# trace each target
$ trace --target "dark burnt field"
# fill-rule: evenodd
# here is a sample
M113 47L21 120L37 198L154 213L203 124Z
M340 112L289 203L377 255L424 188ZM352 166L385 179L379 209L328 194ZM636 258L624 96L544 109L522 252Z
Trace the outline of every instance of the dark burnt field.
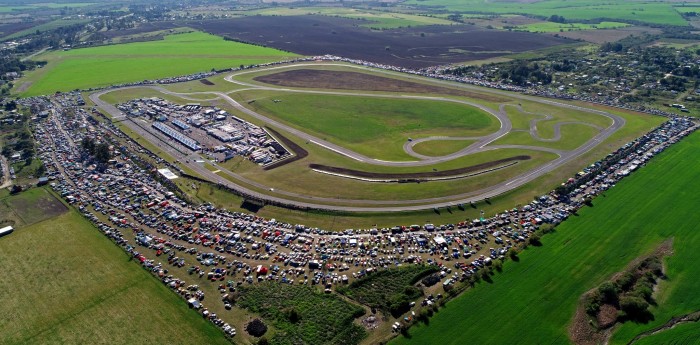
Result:
M374 91L397 92L424 94L437 94L469 97L499 103L508 102L509 99L492 95L425 84L354 72L307 69L297 69L288 71L260 76L252 78L256 81L279 86L311 88Z
M308 16L255 16L240 18L193 22L184 23L189 27L242 41L276 48L304 55L320 55L329 54L410 68L417 68L489 58L568 43L572 41L547 35L480 29L470 25L432 26L375 31L359 26L357 20L324 16L306 15Z

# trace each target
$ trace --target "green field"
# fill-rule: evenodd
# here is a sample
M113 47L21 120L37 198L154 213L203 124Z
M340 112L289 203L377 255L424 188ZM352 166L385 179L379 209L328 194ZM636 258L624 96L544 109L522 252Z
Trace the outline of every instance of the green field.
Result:
M636 345L654 345L658 344L675 345L698 344L700 337L700 323L696 322L694 323L677 325L673 328L641 339L634 343Z
M338 144L374 158L388 160L414 160L403 151L403 144L410 137L416 138L434 135L455 136L480 136L495 132L498 128L498 120L484 111L466 105L450 102L426 100L391 99L386 98L330 95L281 94L262 98L255 97L255 102L248 107L273 118L281 120L318 137Z
M655 2L644 0L612 1L600 0L583 0L574 2L563 0L544 0L535 2L505 1L471 0L408 0L407 4L447 10L451 12L458 12L482 14L490 13L497 14L524 14L548 17L555 15L563 16L568 20L582 20L603 19L611 21L632 21L659 24L683 26L689 25L674 8L674 2Z
M515 27L515 30L520 30L532 32L557 32L570 31L585 30L608 29L620 28L628 26L630 24L615 22L604 22L606 21L597 24L569 23L563 24L552 22L546 22L536 23Z
M11 234L0 238L0 266L2 270L0 277L0 289L3 293L3 302L0 308L0 344L68 344L91 343L126 344L149 343L192 344L229 344L221 332L188 307L184 301L148 273L74 210L65 211L65 206L54 199L64 210L64 214L27 226L21 226ZM25 204L37 200L46 199L46 189L38 188L2 200L8 204ZM22 217L25 209L18 211Z
M618 183L614 189L595 199L592 208L585 208L557 228L555 232L542 238L542 247L531 247L521 253L519 262L507 261L502 274L495 276L493 284L481 284L452 301L431 320L428 326L420 325L411 329L409 338L399 337L393 344L422 343L460 344L466 342L485 344L535 343L562 344L568 343L567 328L572 319L580 296L621 270L633 260L651 252L666 239L673 237L673 255L666 260L668 280L661 283L656 299L658 306L650 308L656 319L646 324L626 323L613 334L611 344L624 344L637 334L664 323L672 317L700 310L700 282L696 278L700 272L700 267L696 263L700 256L700 234L697 229L700 213L696 212L696 207L700 202L700 185L692 182L700 155L700 133L695 133L656 158L634 175ZM697 331L697 325L681 327L672 331L687 334ZM662 333L654 337L668 340Z
M189 33L166 36L164 40L95 47L45 53L34 58L36 60L45 60L49 62L47 66L29 73L24 78L17 82L15 91L24 97L77 89L81 89L181 75L252 64L281 60L296 55L274 49L227 41L219 37L200 32Z
M447 155L461 150L465 148L475 141L468 140L430 140L432 141L427 141L416 144L413 148L414 152L424 155L428 156L437 157Z

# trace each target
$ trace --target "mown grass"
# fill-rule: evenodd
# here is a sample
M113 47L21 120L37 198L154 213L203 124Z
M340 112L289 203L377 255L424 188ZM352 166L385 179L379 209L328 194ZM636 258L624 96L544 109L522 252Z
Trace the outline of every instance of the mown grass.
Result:
M700 134L696 133L653 160L638 172L619 183L614 189L595 199L592 208L586 208L556 228L556 232L543 238L542 247L529 249L521 253L519 262L507 262L501 275L495 276L493 284L481 284L451 302L431 320L429 326L420 325L410 330L409 337L398 337L393 344L420 343L433 343L458 344L467 341L477 343L538 343L559 344L568 343L567 327L572 319L580 296L621 270L634 259L649 253L666 239L674 237L674 254L666 261L668 280L661 285L661 290L656 299L659 306L650 308L656 319L646 324L625 323L613 336L612 344L625 343L638 333L664 323L673 315L677 316L700 309L700 282L695 278L700 272L700 267L694 263L699 259L700 234L696 230L700 215L694 210L700 202L700 185L688 183L695 171L700 153ZM464 330L484 330L477 332L468 332Z
M123 44L50 52L36 56L34 60L45 60L49 62L47 66L29 73L16 84L31 83L28 89L19 95L26 97L76 89L83 89L194 73L260 63L281 60L296 55L274 49L227 41L219 37L200 32L193 32L166 36L164 40Z
M429 141L421 142L413 146L414 152L424 155L428 156L437 157L447 155L461 150L465 148L475 141L472 140L433 140Z
M36 224L18 229L13 233L0 239L0 262L3 272L0 276L0 289L3 293L3 302L0 306L0 344L68 344L91 343L126 344L147 343L194 344L229 344L221 332L191 309L178 297L144 270L75 211L71 209L68 213Z
M410 137L414 138L434 135L457 136L476 136L488 134L498 129L498 120L485 112L467 105L449 102L425 100L394 99L356 96L280 94L271 97L257 98L249 107L264 114L283 121L317 136L374 158L388 160L414 160L403 151L403 144Z
M599 131L593 127L581 124L568 124L561 126L561 136L560 140L554 141L541 141L532 137L529 132L523 131L511 132L494 142L493 145L527 145L545 147L566 150L572 150L582 145L595 136ZM542 139L551 139L552 137L545 137Z

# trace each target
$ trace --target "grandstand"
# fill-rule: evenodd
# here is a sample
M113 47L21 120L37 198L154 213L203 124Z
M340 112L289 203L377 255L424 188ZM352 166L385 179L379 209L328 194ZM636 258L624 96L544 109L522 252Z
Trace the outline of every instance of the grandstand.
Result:
M189 128L191 127L182 121L177 119L173 119L172 122L173 124L182 130L186 130L191 129Z
M176 130L162 123L158 122L154 122L152 126L168 136L174 139L186 147L194 151L200 150L201 148L198 143L198 142L182 134Z

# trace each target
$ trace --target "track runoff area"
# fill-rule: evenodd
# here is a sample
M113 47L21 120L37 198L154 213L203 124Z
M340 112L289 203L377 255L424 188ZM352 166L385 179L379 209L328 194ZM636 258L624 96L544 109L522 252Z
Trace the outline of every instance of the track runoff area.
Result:
M289 165L269 170L256 167L244 174L221 163L208 168L202 163L211 161L200 152L187 149L152 133L152 128L123 113L100 97L126 88L111 89L91 94L90 99L100 108L207 180L224 185L248 197L275 204L304 209L352 212L403 212L455 206L489 199L518 188L566 164L585 165L576 160L603 142L625 125L625 119L615 114L541 98L353 64L325 62L305 62L269 66L230 73L210 91L181 92L175 88L150 85L131 88L149 88L186 103L212 101L232 114L272 131L293 154ZM470 128L465 125L467 135L460 135L460 126L439 121L452 114L440 114L439 108L459 106L466 116L481 113L489 116L495 125ZM417 146L431 146L439 152L441 144L462 141L466 147L438 155L417 152ZM367 138L366 142L349 140L342 133L357 129L362 133L386 130L387 135ZM403 151L396 160L382 158L382 149L395 152L397 144ZM371 105L377 102L384 113L368 114L361 104ZM415 122L413 129L391 121L395 111L400 121ZM406 108L426 110L425 118L411 113ZM277 170L287 178L264 178ZM358 122L341 121L350 117L359 118ZM441 118L431 118L436 111ZM539 160L529 160L540 153ZM269 105L279 103L277 110Z

